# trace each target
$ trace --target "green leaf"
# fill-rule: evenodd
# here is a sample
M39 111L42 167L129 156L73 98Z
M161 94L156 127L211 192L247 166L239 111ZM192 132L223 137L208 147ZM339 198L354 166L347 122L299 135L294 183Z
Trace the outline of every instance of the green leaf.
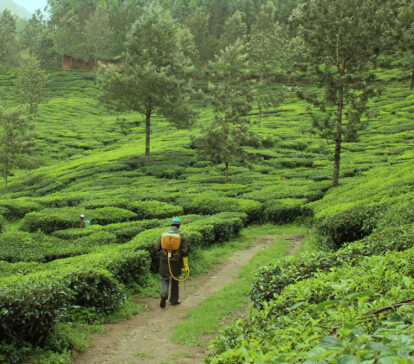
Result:
M342 355L338 357L338 359L337 363L340 364L358 364L358 362L357 358L351 355Z
M341 346L337 338L333 336L326 336L328 337L324 337L319 344L320 347L327 347L336 346L340 347Z

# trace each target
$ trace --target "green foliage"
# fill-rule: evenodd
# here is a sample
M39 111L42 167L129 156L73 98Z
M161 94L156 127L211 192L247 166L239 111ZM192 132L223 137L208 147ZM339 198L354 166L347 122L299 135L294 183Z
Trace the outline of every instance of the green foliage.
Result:
M183 208L186 213L211 214L228 211L247 213L249 223L250 222L255 221L260 221L262 214L261 215L262 204L256 201L244 199L217 196L216 194L206 193L190 196L191 195L185 196L179 199L179 203Z
M209 88L206 96L213 107L214 112L214 116L208 125L206 125L198 136L194 136L192 142L202 153L212 161L216 163L225 163L225 170L226 182L228 182L229 170L229 164L236 161L240 162L245 160L247 156L242 146L247 144L250 138L249 129L250 120L249 122L248 114L251 109L252 95L252 90L249 84L242 81L244 75L243 71L247 66L247 59L248 57L246 47L241 38L237 38L227 47L221 51L214 61L209 64L211 75L214 80L218 80L221 82L209 83Z
M15 60L17 48L16 29L16 21L14 17L8 9L4 9L0 15L0 65L6 65L11 63Z
M7 219L12 220L23 218L27 213L40 210L44 207L42 205L30 199L19 198L21 199L7 200L0 200L0 208L5 208L2 212Z
M195 52L192 38L187 29L172 18L169 12L157 5L151 5L146 7L136 20L128 36L125 58L120 66L101 66L98 75L98 83L100 91L100 100L111 108L120 111L134 110L146 116L146 133L145 156L148 161L150 149L151 115L155 110L163 115L166 119L179 126L184 126L192 123L195 115L190 107L189 96L191 89L190 81L193 70L191 55Z
M125 301L126 297L123 287L105 270L85 269L87 267L83 267L77 270L67 269L67 273L59 272L59 274L66 283L68 288L75 293L74 294L71 303L76 306L85 307L94 307L96 313L101 313L108 314L113 312Z
M183 208L177 205L173 205L168 203L156 201L142 201L132 202L128 204L128 209L136 213L139 219L144 219L165 218L169 217L183 214Z
M345 264L358 265L365 256L382 255L391 250L402 251L412 248L414 245L414 230L413 226L414 218L414 212L412 206L412 200L406 200L405 203L392 206L385 212L381 214L376 227L370 235L358 241L348 244L336 251L320 251L309 254L286 258L271 265L263 267L258 273L257 278L252 287L251 297L256 307L263 307L266 301L270 301L288 285L308 278L314 275L318 272L328 271L334 267L338 267Z
M31 261L44 262L79 254L80 254L79 249L72 246L68 246L68 243L59 239L45 235L40 232L32 234L25 232L13 232L0 233L0 259L12 263L22 261L33 262Z
M32 232L40 230L48 234L52 233L54 231L72 228L80 225L80 220L79 216L81 212L85 214L86 219L90 220L94 224L108 224L129 221L137 218L136 214L130 211L124 209L113 207L105 207L93 210L80 210L76 208L48 209L41 210L40 212L32 212L26 215L23 221L22 230Z
M0 292L1 298L0 302L1 308L0 312L2 325L0 332L0 342L15 342L19 343L28 342L35 344L44 341L58 317L62 315L62 311L71 293L64 282L47 278L46 274L36 274L23 277L17 277L2 279Z
M20 168L29 167L32 163L30 156L31 149L34 144L32 132L34 126L28 118L24 117L21 110L14 110L4 111L0 106L0 172L5 181L5 187L7 190L8 184L8 178L11 174L14 168Z
M20 69L16 79L14 81L14 94L16 101L22 105L29 104L29 114L31 115L37 113L38 105L45 99L44 90L47 79L45 72L41 70L39 61L34 59L30 59L23 64Z
M413 283L411 262L413 258L412 249L404 252L394 252L381 256L370 257L353 267L345 266L286 287L278 296L261 310L253 310L249 319L237 321L223 332L221 336L214 341L214 348L218 354L208 362L214 363L237 362L259 362L284 353L297 354L308 351L314 346L337 325L341 324L345 327L356 323L358 327L371 333L382 326L382 320L375 317L362 318L364 313L374 309L379 308L411 298ZM273 345L276 339L279 345Z
M266 221L269 221L274 223L281 224L292 222L298 217L303 216L312 216L312 210L303 206L306 201L305 199L278 199L276 200L270 200L265 203L265 209L264 213Z

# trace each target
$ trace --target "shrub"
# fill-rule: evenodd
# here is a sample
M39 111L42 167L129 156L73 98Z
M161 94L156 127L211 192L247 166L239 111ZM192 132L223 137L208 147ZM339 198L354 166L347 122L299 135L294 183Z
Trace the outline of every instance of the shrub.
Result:
M50 208L55 208L72 207L77 206L86 199L90 197L89 192L73 192L63 193L61 192L54 195L50 195L39 198L36 200L41 204Z
M53 237L45 235L40 232L29 234L31 233L17 231L13 232L7 232L0 235L0 259L12 263L22 261L28 262L32 261L41 262L45 262L57 259L81 254L84 250L79 251L79 248L70 244L66 241Z
M376 222L378 218L377 215L380 210L385 208L384 206L374 205L368 206L351 203L349 204L343 204L325 211L323 214L315 215L314 226L317 232L329 242L332 242L332 247L336 249L340 248L345 242L351 242L362 238L370 234L375 226Z
M80 225L79 214L80 216L79 209L71 208L64 208L60 209L46 209L39 212L32 212L26 215L23 221L22 227L21 227L23 231L34 232L40 230L47 234L54 232L52 231L67 229L77 227Z
M304 255L289 257L277 262L273 265L263 267L257 274L255 281L252 285L251 297L256 307L260 308L267 302L273 299L277 295L288 285L308 278L312 276L317 272L328 271L333 268L348 264L353 266L360 263L365 256L382 255L391 250L402 251L412 248L414 245L414 225L407 224L402 226L394 227L378 230L369 236L359 241L351 243L334 252L323 252L321 251Z
M117 198L107 198L105 199L93 199L85 201L79 205L82 207L89 210L92 209L96 209L106 207L116 207L126 209L128 209L128 201L127 199Z
M39 211L44 207L40 204L31 200L20 198L21 199L5 200L0 200L0 207L5 209L3 215L8 219L19 219L24 217L28 213L34 211Z
M209 359L209 363L246 362L264 362L285 353L295 353L297 358L300 353L310 350L318 341L335 327L342 324L344 328L357 325L359 329L373 333L382 326L382 319L373 316L360 319L363 313L412 298L412 292L414 272L413 267L413 251L411 249L403 252L391 252L383 256L375 256L364 259L354 267L344 266L302 281L286 286L282 292L260 310L254 309L250 313L250 317L244 320L238 320L225 330L213 343L217 355ZM407 318L407 323L411 324L412 315ZM375 350L374 348L364 347L369 350Z
M100 208L93 210L88 211L86 218L92 221L93 224L107 225L108 224L115 223L124 222L136 219L137 215L130 211L121 208L113 207L103 207L105 208Z
M107 207L94 210L85 211L77 208L47 209L37 212L28 213L25 217L22 226L22 230L32 232L40 230L47 234L60 230L75 228L80 226L80 221L79 217L80 213L84 213L87 219L91 220L93 224L100 224L104 225L112 223L128 221L136 218L136 214L130 211L119 208L111 207Z
M303 206L307 201L306 199L280 199L278 200L272 200L266 203L264 212L266 220L274 223L281 224L288 223L294 221L297 217L302 216L309 216L313 213L311 209Z
M68 288L74 293L70 301L74 305L82 307L94 307L96 313L101 313L108 314L113 312L125 301L126 297L123 287L104 269L93 269L86 267L82 267L75 270L71 269L67 269L66 272L58 272L58 279L62 279L66 283Z
M2 324L0 327L0 342L29 342L33 344L39 344L43 342L52 328L57 318L62 314L62 310L65 306L69 297L72 293L65 283L65 282L52 279L45 273L38 273L27 276L6 278L0 281L0 321Z
M178 200L186 213L213 214L228 211L246 213L248 222L260 221L262 218L262 204L259 202L251 200L217 196L217 194L205 193L201 193L201 194L183 197Z
M1 215L0 216L0 233L2 233L4 231L5 221L4 217Z
M130 246L124 246L105 246L97 248L88 254L55 261L48 263L45 268L49 270L54 269L58 271L67 267L74 269L82 269L88 268L105 269L111 273L119 282L128 285L144 285L148 277L149 269L149 256L147 252Z
M139 219L165 218L183 214L183 208L178 205L174 205L164 202L152 200L153 201L139 201L133 202L128 204L128 208L133 211L137 214Z

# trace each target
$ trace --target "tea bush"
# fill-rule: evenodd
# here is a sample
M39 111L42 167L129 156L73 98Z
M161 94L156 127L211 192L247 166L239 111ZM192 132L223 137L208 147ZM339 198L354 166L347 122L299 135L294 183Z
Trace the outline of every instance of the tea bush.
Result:
M183 214L183 209L181 206L169 204L169 203L154 200L152 201L140 201L132 202L128 204L128 209L136 213L139 219L152 219L156 218L158 219L181 215Z
M124 209L113 207L108 207L91 210L81 210L75 207L69 208L65 208L45 209L39 212L32 212L26 215L23 221L22 230L30 232L34 232L40 230L47 234L49 234L55 231L73 228L80 226L80 212L85 215L86 219L91 220L93 224L100 224L104 225L119 222L131 221L137 217L135 213Z
M107 225L115 223L124 222L137 219L137 215L130 211L125 209L114 207L104 207L96 209L87 211L87 216L85 215L87 219L91 220L93 224Z
M412 298L412 289L414 285L413 251L411 249L403 252L391 252L383 256L375 256L364 259L358 265L341 267L328 273L322 273L317 276L286 286L282 292L260 310L253 309L247 319L237 321L223 331L221 336L215 339L213 347L217 353L208 362L213 363L224 363L233 362L254 363L264 361L282 353L294 352L298 353L308 351L339 324L346 326L357 323L358 327L371 333L382 326L382 320L375 317L360 318L366 312L383 307Z
M354 265L359 263L365 256L382 255L392 250L403 251L412 248L414 244L414 210L412 200L406 196L405 202L391 206L388 210L379 214L378 226L372 234L358 241L348 244L336 251L320 251L309 254L286 258L272 265L264 267L258 272L257 278L252 287L251 297L256 307L263 307L266 301L269 301L282 291L284 287L295 282L308 278L321 271L327 271L334 267L338 267L347 264Z
M4 231L5 221L4 217L1 215L0 216L0 233L2 233Z
M23 344L23 342L28 342L34 344L40 344L44 341L57 319L63 314L63 310L67 303L69 297L73 294L67 286L65 282L53 279L44 273L36 273L36 274L20 277L15 277L5 278L0 281L0 321L2 324L0 328L0 342L4 342L8 343L13 342Z
M77 269L88 268L104 269L110 272L117 281L126 285L144 285L148 277L149 269L149 256L147 252L130 246L122 246L103 246L91 251L91 253L65 259L57 260L49 263L42 267L42 269L53 270Z
M385 209L385 206L369 206L358 204L350 204L342 204L337 208L330 209L329 212L324 213L325 216L317 215L315 216L314 227L319 234L328 241L328 245L336 249L340 248L344 243L354 241L362 238L370 234L374 228L377 220L376 214L382 209Z
M122 286L104 269L94 269L83 267L76 270L66 268L66 271L57 273L56 278L65 282L68 288L74 293L68 302L73 305L81 307L94 307L96 313L108 314L113 312L126 300L126 295Z
M297 217L304 216L311 216L313 211L309 208L302 206L308 201L305 199L292 199L286 199L270 200L265 203L265 208L264 213L266 221L269 221L278 224L283 224L288 223L294 221Z
M31 234L30 233L17 231L18 232L7 232L0 235L0 259L12 263L22 261L31 262L29 261L45 262L80 254L76 247L69 245L67 241L64 241L55 237L48 236L39 232Z
M182 197L178 199L178 203L183 207L185 213L212 214L229 211L236 212L241 212L247 215L248 222L259 221L262 219L262 205L260 202L251 200L217 196L210 193L202 193L197 195Z
M42 205L34 201L26 199L20 198L22 199L4 200L0 200L0 206L3 210L2 214L8 219L10 220L22 218L29 212L38 211L44 207Z

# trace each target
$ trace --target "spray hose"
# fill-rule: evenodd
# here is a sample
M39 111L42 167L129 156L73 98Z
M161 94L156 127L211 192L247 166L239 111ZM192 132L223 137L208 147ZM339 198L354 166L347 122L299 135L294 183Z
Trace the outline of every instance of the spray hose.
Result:
M177 281L179 282L183 282L187 280L189 278L190 274L190 270L188 267L187 276L182 279L176 278L173 274L171 269L170 260L171 253L169 251L168 256L168 262L169 272L172 278Z

